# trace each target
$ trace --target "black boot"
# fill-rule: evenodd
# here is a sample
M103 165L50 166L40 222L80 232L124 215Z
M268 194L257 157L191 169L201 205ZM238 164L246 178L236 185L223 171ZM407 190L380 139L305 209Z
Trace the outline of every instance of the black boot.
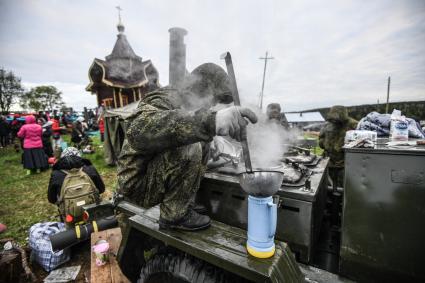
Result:
M159 222L159 227L162 229L171 229L189 231L195 231L204 229L209 227L211 221L209 217L210 216L202 215L193 210L194 209L189 209L186 215L180 219L175 221L169 221L165 220L160 217Z
M194 203L189 207L191 208L195 211L199 213L200 214L206 214L207 212L207 208L203 205L198 203Z

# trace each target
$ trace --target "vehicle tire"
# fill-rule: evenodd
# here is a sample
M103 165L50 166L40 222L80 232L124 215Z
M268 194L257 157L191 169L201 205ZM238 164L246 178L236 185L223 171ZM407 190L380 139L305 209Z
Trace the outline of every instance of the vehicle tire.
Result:
M218 283L248 282L243 279L230 273L216 267L194 257L183 253L169 253L167 254L156 254L142 267L138 283L196 283L200 282L211 283L220 282Z

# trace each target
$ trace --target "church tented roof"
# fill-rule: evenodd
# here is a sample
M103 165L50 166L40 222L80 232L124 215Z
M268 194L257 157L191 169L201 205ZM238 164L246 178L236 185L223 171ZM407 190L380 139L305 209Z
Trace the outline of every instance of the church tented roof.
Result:
M104 84L115 87L128 88L140 87L144 85L149 81L154 79L158 80L158 72L149 59L143 62L142 57L137 56L130 45L124 33L124 25L118 25L119 34L117 35L117 39L111 54L105 57L106 60L95 58L89 70L90 83L85 90L91 91L99 84Z

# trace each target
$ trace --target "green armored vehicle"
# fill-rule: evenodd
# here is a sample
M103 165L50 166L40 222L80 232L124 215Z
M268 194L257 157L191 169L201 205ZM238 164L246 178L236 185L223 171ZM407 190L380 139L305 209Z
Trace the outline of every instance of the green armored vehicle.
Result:
M188 232L158 229L159 208L144 209L124 200L116 200L116 210L122 214L126 220L123 229L123 240L119 250L118 259L122 271L131 281L150 282L302 282L306 281L317 282L344 282L337 275L297 262L296 258L301 262L310 263L312 258L314 249L317 242L326 202L327 185L326 174L327 159L323 159L312 154L292 152L285 159L284 172L288 174L277 194L279 199L278 220L276 235L276 253L272 258L261 259L250 256L246 251L247 231L247 195L240 187L235 171L235 166L230 163L226 165L210 169L205 175L197 196L197 201L206 207L210 216L213 220L211 227L204 231Z
M285 243L278 242L275 256L269 259L257 259L247 255L245 246L246 242L246 231L214 220L209 229L195 233L189 232L162 230L158 228L159 211L157 207L147 210L141 209L127 202L119 202L117 209L127 214L135 214L128 219L127 227L124 231L122 244L119 251L118 258L121 269L132 282L140 278L140 282L288 282L303 282L303 276L294 257Z
M155 207L147 210L123 200L116 201L116 210L129 217L123 232L123 239L118 256L120 266L125 275L132 281L149 282L351 282L346 278L366 282L423 282L425 275L420 266L423 261L423 246L424 228L419 224L423 219L424 175L425 149L419 147L403 150L378 145L376 149L353 149L347 151L346 187L339 210L335 212L330 202L331 194L326 176L327 159L303 152L291 153L284 157L287 176L277 194L279 201L276 235L276 254L268 259L259 259L251 256L246 252L247 196L241 188L230 164L209 170L205 175L196 199L207 207L208 215L213 219L211 227L205 231L189 232L162 230L158 227L159 209ZM398 194L406 193L402 199L388 198L388 191ZM372 198L358 198L366 193ZM378 169L380 178L374 173Z

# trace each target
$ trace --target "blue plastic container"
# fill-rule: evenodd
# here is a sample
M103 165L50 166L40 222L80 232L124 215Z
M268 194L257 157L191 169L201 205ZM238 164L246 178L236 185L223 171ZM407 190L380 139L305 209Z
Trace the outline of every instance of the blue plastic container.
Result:
M60 145L62 150L62 151L66 149L68 146L67 142L63 141L62 140Z
M258 197L248 196L248 234L247 247L248 253L255 257L262 258L268 258L274 255L275 249L274 238L276 229L277 215L277 206L273 201L273 197Z

